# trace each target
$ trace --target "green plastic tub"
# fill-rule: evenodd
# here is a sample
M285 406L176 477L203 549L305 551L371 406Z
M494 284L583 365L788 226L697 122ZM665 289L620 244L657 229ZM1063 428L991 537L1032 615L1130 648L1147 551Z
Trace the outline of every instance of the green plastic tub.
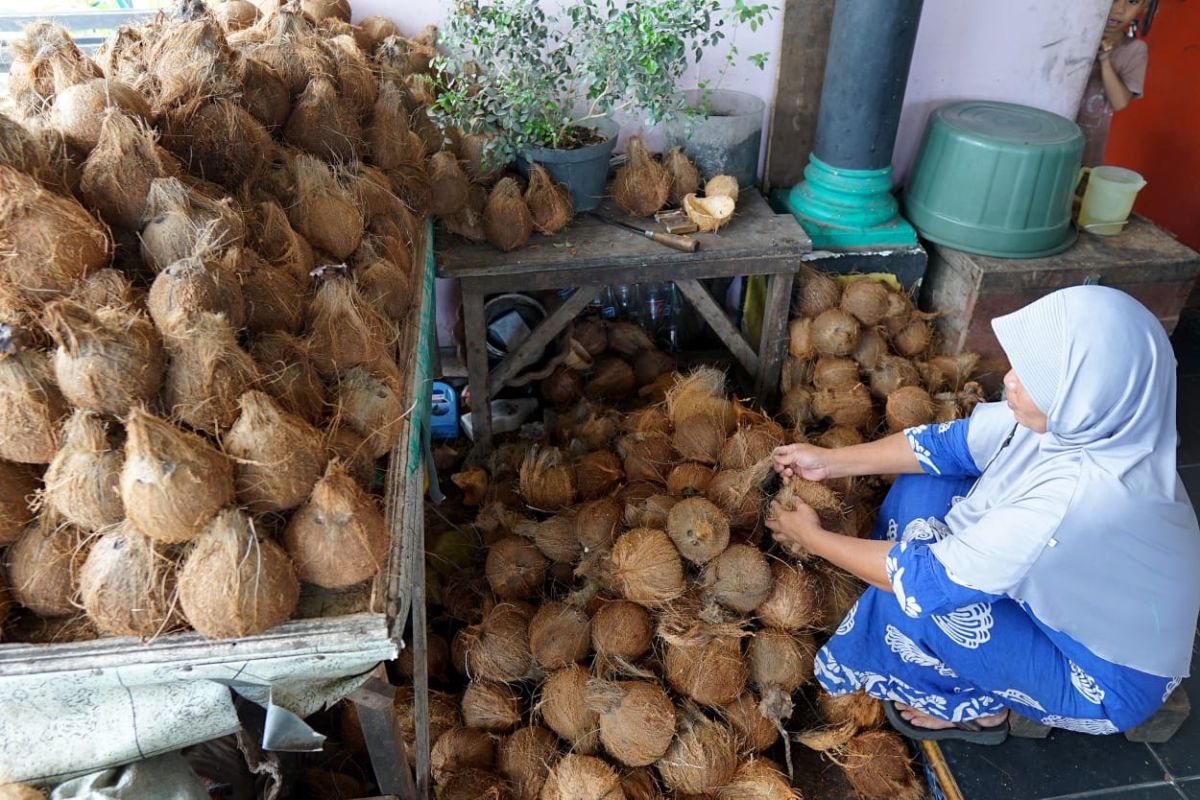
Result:
M1080 167L1084 138L1075 122L1050 112L1020 105L991 101L964 101L942 106L931 115L917 162L904 191L904 213L925 239L960 250L996 257L1031 258L1050 256L1071 246L1076 234L1071 222L1074 183Z

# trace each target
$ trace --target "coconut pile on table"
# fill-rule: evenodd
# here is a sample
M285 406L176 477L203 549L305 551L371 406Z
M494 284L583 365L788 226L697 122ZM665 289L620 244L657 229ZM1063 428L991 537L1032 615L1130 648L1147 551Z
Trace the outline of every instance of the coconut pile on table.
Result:
M237 0L211 6L185 4L178 15L119 30L89 59L59 25L36 22L14 44L9 90L17 117L0 116L0 545L5 545L1 617L15 612L2 640L53 641L109 634L149 637L187 627L215 637L250 635L280 623L296 612L301 583L328 590L366 585L386 562L390 541L378 498L371 495L376 460L389 452L403 431L405 377L395 349L424 255L417 252L431 200L430 170L447 137L429 122L420 85L433 48L433 32L409 39L380 17L352 27L346 2L288 2L265 11Z

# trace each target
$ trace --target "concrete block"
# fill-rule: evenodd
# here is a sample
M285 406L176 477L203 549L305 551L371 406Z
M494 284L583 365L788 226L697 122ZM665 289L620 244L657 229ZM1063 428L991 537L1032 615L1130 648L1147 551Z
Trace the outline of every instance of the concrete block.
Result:
M1162 743L1171 739L1191 713L1190 701L1183 687L1178 687L1154 715L1141 724L1125 733L1126 739L1133 742Z
M1011 736L1022 738L1039 739L1047 738L1053 728L1015 713L1010 710L1009 723Z

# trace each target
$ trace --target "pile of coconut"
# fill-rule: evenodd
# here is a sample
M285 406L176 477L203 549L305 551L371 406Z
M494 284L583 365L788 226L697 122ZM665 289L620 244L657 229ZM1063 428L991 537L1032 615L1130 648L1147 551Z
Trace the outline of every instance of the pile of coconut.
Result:
M2 640L53 641L109 634L148 638L187 627L218 638L263 632L295 614L302 585L333 590L367 586L388 560L390 537L375 487L377 459L388 455L403 431L407 377L396 352L424 261L422 240L447 133L431 127L421 89L433 46L432 31L407 39L389 21L373 17L354 27L345 2L290 1L263 11L241 0L216 4L184 3L176 15L119 30L89 59L57 24L36 23L15 42L9 90L18 118L0 117L0 547L4 545L0 619L13 614Z

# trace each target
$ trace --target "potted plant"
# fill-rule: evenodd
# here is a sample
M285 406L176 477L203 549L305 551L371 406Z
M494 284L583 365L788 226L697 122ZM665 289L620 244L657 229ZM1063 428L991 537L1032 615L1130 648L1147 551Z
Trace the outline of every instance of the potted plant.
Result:
M688 100L677 84L691 63L700 61L706 50L724 39L726 22L760 24L770 13L767 5L750 6L738 0L726 10L718 0L567 0L549 15L538 0L456 0L439 40L446 51L434 60L434 97L430 112L437 122L487 137L486 156L494 165L523 160L541 162L555 179L568 185L576 211L593 208L600 202L619 128L610 116L616 112L639 113L649 126L688 114Z

